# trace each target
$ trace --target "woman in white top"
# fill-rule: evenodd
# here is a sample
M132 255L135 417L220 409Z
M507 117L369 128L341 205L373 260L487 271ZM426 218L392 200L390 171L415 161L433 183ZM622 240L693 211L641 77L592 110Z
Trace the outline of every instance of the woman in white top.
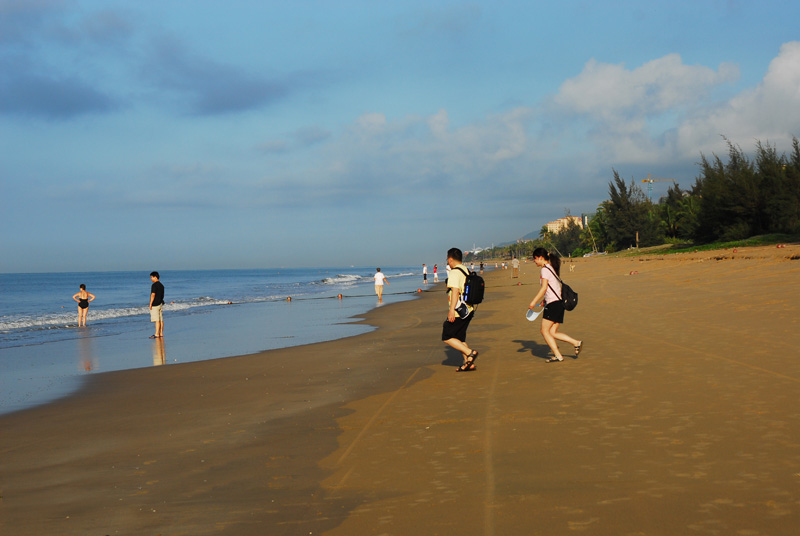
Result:
M531 310L544 299L545 307L542 316L541 332L548 345L553 352L554 356L545 362L563 362L563 357L557 345L557 341L567 342L574 347L576 359L582 350L583 342L557 331L564 320L564 305L561 295L561 283L559 278L560 270L560 257L553 253L549 253L543 248L536 248L533 253L535 264L541 268L541 287L529 306Z

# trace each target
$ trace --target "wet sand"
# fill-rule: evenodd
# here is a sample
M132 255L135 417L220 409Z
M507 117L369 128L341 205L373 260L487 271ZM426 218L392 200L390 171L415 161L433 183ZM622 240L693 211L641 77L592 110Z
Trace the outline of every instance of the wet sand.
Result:
M471 326L468 341L481 352L476 372L455 374L459 359L438 340L446 303L443 292L427 292L418 300L384 306L365 317L379 330L348 339L240 357L97 375L88 389L67 400L0 418L0 531L4 534L253 534L405 535L410 534L694 534L795 535L800 524L800 306L800 254L800 245L653 257L578 259L561 274L580 294L580 307L568 314L563 330L587 344L579 359L564 345L565 363L545 364L548 351L535 324L523 318L539 280L534 264L523 263L518 281L507 271L487 272L487 297Z

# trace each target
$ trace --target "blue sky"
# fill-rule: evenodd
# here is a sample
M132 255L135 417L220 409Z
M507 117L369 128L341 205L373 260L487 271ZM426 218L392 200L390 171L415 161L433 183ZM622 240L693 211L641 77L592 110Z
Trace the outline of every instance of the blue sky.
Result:
M446 248L480 246L514 240L561 216L593 211L607 196L613 168L638 183L649 174L676 179L687 189L697 176L700 153L726 155L723 134L749 152L758 138L788 151L792 136L800 136L800 3L793 1L493 1L176 1L0 0L0 202L2 229L0 271L13 272L416 264L442 262Z

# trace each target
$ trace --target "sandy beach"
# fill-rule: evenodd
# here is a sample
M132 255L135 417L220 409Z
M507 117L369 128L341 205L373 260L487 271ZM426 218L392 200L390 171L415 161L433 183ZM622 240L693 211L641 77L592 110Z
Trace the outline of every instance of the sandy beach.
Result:
M539 282L534 263L522 264L520 279L511 279L511 270L487 272L487 296L470 328L468 341L481 352L474 373L453 373L461 359L439 341L447 301L442 291L425 292L417 299L372 310L363 321L379 329L356 337L245 356L96 375L84 391L56 403L0 417L0 533L19 535L300 535L389 535L514 534L671 535L675 534L796 535L800 524L800 289L800 245L789 245L659 256L578 259L562 268L562 276L581 295L578 308L568 314L562 331L586 342L579 359L564 345L565 363L546 364L548 351L538 329L523 316Z

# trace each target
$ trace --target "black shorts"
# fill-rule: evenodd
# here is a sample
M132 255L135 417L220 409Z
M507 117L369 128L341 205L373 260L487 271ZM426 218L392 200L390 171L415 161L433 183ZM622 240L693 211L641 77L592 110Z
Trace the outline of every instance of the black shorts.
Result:
M454 322L449 322L446 318L443 324L442 341L444 341L455 338L465 343L467 329L471 321L474 316L474 312L465 319L461 319L457 315Z
M551 302L546 305L543 311L543 318L558 324L562 324L564 320L564 314L565 310L563 301L559 300L560 301Z

